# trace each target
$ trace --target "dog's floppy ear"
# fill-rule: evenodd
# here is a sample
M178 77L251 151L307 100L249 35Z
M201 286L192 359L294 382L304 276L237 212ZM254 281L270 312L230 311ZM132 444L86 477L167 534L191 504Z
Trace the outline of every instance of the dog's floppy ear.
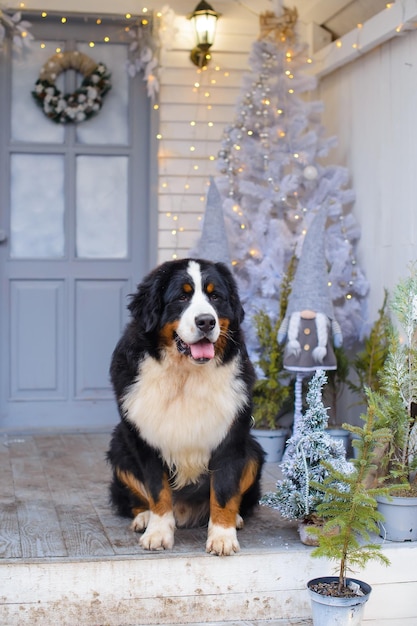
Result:
M161 283L165 273L162 266L155 269L149 274L144 279L138 286L137 292L128 306L133 318L136 320L146 333L154 332L157 328L162 314L163 304L163 291Z
M235 314L236 319L239 324L243 322L244 316L244 310L241 303L239 296L236 282L231 272L227 266L223 263L220 262L215 264L218 270L225 279L227 283L229 294L230 303L232 307Z

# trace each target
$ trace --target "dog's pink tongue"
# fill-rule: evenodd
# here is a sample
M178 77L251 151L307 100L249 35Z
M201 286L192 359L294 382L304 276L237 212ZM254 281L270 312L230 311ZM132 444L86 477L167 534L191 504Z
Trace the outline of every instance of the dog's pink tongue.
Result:
M197 360L200 359L210 359L214 358L214 344L207 340L203 340L199 342L190 345L191 354L193 358Z

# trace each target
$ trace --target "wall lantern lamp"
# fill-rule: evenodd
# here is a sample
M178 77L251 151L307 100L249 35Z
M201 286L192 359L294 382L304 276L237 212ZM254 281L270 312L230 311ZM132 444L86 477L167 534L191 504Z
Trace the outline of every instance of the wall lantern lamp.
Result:
M197 46L191 51L190 56L191 61L200 68L207 65L211 57L209 51L214 42L217 20L221 14L216 12L208 3L203 0L196 6L194 11L186 17L193 22L196 38Z

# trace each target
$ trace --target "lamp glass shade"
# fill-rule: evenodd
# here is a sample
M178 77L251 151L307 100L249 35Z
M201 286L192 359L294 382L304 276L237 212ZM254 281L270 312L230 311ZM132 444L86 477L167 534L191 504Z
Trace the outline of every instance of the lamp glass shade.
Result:
M207 13L196 15L193 19L195 32L196 34L197 45L207 45L211 46L214 42L217 20L217 16L211 14Z
M189 17L193 23L196 36L197 46L201 46L210 47L214 42L217 20L219 15L207 2L203 1L197 5L194 11Z

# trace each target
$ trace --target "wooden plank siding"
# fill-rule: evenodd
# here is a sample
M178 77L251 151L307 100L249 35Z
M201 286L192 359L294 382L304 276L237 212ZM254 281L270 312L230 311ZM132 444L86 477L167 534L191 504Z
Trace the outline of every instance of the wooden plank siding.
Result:
M258 18L244 8L236 6L226 8L219 22L211 61L206 70L201 71L189 61L189 53L193 45L189 22L182 15L177 15L176 22L177 34L171 50L163 50L161 57L161 73L159 147L158 153L159 167L158 203L159 209L158 232L158 262L173 258L186 256L198 240L210 176L217 174L216 161L225 127L232 122L236 113L236 103L240 94L243 74L247 69L248 54L252 44L258 35Z

